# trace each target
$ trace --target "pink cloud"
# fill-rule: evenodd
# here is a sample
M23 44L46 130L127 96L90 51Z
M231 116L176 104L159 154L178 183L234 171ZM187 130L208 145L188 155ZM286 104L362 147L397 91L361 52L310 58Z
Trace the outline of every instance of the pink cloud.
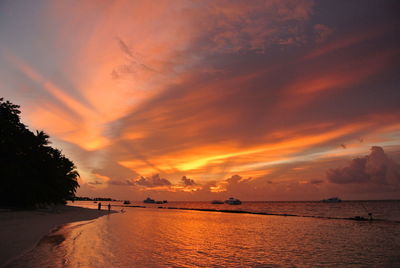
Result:
M327 170L327 178L330 182L338 184L365 183L369 183L379 185L390 185L394 187L400 187L400 164L395 162L387 156L382 148L378 146L372 146L370 155L353 159L346 167Z

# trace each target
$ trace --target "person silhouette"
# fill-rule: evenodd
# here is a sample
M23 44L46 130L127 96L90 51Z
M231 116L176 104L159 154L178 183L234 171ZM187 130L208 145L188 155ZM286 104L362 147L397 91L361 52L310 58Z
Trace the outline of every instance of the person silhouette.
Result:
M111 208L111 204L109 202L108 206L108 210L109 212Z
M101 202L99 202L98 205L98 210L101 210Z

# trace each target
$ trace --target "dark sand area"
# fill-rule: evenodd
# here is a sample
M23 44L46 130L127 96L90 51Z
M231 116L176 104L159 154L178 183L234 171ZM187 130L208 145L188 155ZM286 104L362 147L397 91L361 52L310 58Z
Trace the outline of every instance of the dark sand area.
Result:
M30 250L47 234L56 227L68 223L82 221L92 220L107 214L112 213L105 210L100 211L92 209L69 206L56 206L51 209L47 210L14 211L6 210L0 210L0 267Z

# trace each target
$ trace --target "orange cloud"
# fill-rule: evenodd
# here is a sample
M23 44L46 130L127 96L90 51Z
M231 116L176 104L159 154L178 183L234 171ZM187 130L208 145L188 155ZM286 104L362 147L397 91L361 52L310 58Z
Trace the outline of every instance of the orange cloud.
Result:
M87 2L77 5L68 1L51 3L45 7L39 7L42 18L23 18L38 25L33 35L10 27L10 37L1 42L2 56L8 60L11 66L0 65L8 71L0 73L2 83L12 88L5 92L26 107L23 117L32 128L44 129L75 158L87 190L123 192L122 188L130 188L124 194L131 193L139 197L151 188L154 193L167 192L183 198L208 198L232 192L237 194L255 192L260 199L265 191L279 197L279 193L294 194L296 187L306 192L325 187L320 177L327 165L358 154L370 145L388 146L395 152L398 147L398 82L396 69L400 55L392 19L370 16L371 3L360 6L357 21L344 9L339 20L325 4L312 1L257 1L251 5L246 1L154 1ZM183 185L181 179L185 175L196 181L196 185ZM157 185L155 174L170 181L170 185ZM140 188L135 184L141 176L145 177ZM21 41L31 44L28 51ZM22 87L31 89L28 94Z
M306 158L289 156L305 149L361 130L371 126L371 123L363 122L365 123L353 124L325 132L303 135L295 138L285 137L277 142L261 144L257 147L241 149L233 144L221 144L218 146L211 146L193 147L160 156L151 155L153 166L148 166L145 162L138 160L121 161L120 164L138 172L144 174L150 174L161 170L167 174L179 171L188 174L201 172L205 172L208 167L215 165L224 165L228 161L234 161L234 166L228 171L235 172L244 172L256 169L260 166L264 167L278 165L295 161L301 161ZM154 166L158 167L155 170ZM264 174L268 173L267 170Z
M8 59L23 73L62 104L64 105L64 109L48 101L44 101L34 108L32 112L28 117L35 126L46 130L52 134L54 134L60 139L74 143L87 150L94 150L105 146L109 142L107 138L101 135L102 129L95 125L103 123L101 116L96 111L88 107L68 94L66 90L59 87L52 82L46 79L38 72L34 70L28 65L14 55L8 53Z
M285 91L286 96L281 105L285 108L299 108L299 106L305 105L313 101L326 91L333 90L344 90L353 87L358 83L361 83L375 75L379 74L393 63L393 59L400 55L400 49L393 49L376 55L372 55L366 58L361 59L354 59L354 61L350 61L342 62L333 66L328 66L326 70L322 71L316 69L314 73L308 73L305 77L301 77L296 81L292 82Z

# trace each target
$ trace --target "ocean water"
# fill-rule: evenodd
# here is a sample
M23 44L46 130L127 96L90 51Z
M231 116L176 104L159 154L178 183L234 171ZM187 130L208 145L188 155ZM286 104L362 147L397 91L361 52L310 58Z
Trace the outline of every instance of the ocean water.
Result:
M124 211L102 217L92 221L74 223L62 226L41 240L35 249L9 265L9 267L311 267L400 267L400 201L374 201L372 202L345 202L333 204L327 204L316 202L246 202L239 206L219 205L212 205L205 202L175 202L161 205L137 203L131 204L145 207L123 207ZM211 211L200 211L205 209L210 210L232 210L267 213L279 215L265 215L246 213L231 213ZM373 213L374 221L358 221L346 219L356 216L367 217L369 212ZM92 202L77 202L73 205L92 207L97 206ZM113 202L114 209L119 211L121 203ZM201 210L186 210L190 208Z

